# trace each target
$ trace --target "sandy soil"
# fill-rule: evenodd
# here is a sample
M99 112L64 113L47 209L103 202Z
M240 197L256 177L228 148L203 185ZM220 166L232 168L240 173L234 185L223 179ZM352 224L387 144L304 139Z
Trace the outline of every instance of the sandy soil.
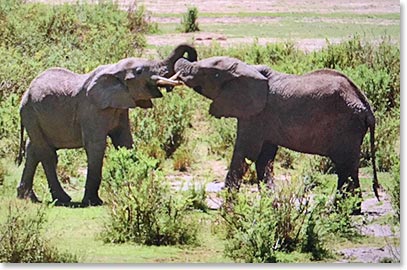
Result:
M400 12L400 4L398 0L334 0L336 1L328 0L208 0L204 1L200 0L119 0L117 1L124 9L131 5L143 5L149 10L155 13L183 13L189 6L196 6L200 12L211 13L226 13L249 12L307 12L328 13L332 12L361 13L383 13ZM63 3L69 3L84 2L95 3L99 1L95 0L27 0L27 2L38 2L58 4Z
M374 0L286 0L209 0L205 1L197 0L118 0L119 5L124 9L140 5L144 5L148 11L152 13L151 20L160 23L179 23L179 18L163 18L156 15L159 14L182 14L191 6L196 6L200 13L237 13L242 12L246 13L273 12L283 13L294 12L328 13L337 12L361 14L376 13L395 13L400 12L400 4L398 0L384 0L380 1ZM147 35L147 44L154 46L158 46L167 45L174 46L182 42L192 42L197 45L207 45L215 40L222 46L228 46L241 43L252 43L254 38L231 38L221 34L200 32L191 34ZM216 18L208 18L202 17L198 19L198 23L203 24L228 24L249 22L254 23L274 23L278 24L279 18L262 16L248 17L241 17L221 16ZM299 39L295 41L298 48L307 52L320 49L326 45L326 39ZM357 24L363 22L359 19L349 19L343 20L323 18L321 19L303 18L302 20L317 22L344 23ZM386 25L395 24L394 20L376 19L364 19L363 24ZM67 3L76 3L78 0L26 0L29 2L40 2L56 4ZM272 43L282 41L275 38L258 38L259 44ZM80 2L86 2L95 3L99 1L95 0L79 0ZM340 39L332 39L330 43L335 43L340 42Z

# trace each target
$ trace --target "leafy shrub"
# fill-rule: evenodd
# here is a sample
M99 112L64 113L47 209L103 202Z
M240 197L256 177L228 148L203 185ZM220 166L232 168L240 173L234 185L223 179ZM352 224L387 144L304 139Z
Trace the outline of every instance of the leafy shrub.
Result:
M328 191L320 188L325 180L322 175L315 175L312 161L300 164L295 173L283 180L276 180L274 188L268 189L263 183L259 193L254 193L244 187L237 193L224 193L221 199L225 202L220 211L221 221L219 227L224 230L226 235L225 254L237 262L290 262L295 256L291 258L288 254L297 254L302 253L307 254L311 260L320 260L331 255L328 247L330 236L349 238L357 235L355 223L352 217L353 211L361 199L349 196L337 200L336 207L330 199L337 189Z
M142 5L137 8L136 9L133 1L133 5L129 6L127 13L128 15L128 21L129 23L128 28L134 33L148 33L153 34L158 32L158 24L156 23L151 22L151 13L146 10L144 5Z
M295 179L295 184L292 179L286 183L282 182L276 183L276 188L272 191L263 185L259 194L246 191L224 196L224 200L228 202L221 210L220 214L226 224L227 236L225 250L225 254L238 262L279 262L282 255L296 250L314 253L314 259L321 258L326 249L323 245L324 231L315 225L315 222L319 209L312 206L310 194L300 182L300 178Z
M197 242L197 227L193 219L189 219L187 211L191 204L189 198L182 196L182 193L176 193L172 191L159 171L154 170L158 161L133 150L121 149L118 151L110 152L108 156L110 163L106 166L104 177L105 189L110 195L108 202L110 218L102 235L105 242L120 243L130 241L141 244L152 245L190 244Z
M187 171L190 167L193 161L191 160L193 159L191 151L184 145L177 149L173 155L173 166L174 170L183 171L183 172Z
M186 130L190 125L193 110L192 109L191 96L184 90L181 89L175 93L165 94L165 98L154 100L154 109L149 110L141 109L132 110L130 114L130 119L133 124L132 127L132 133L134 134L136 147L145 149L149 148L157 151L150 154L160 159L172 156L172 155L181 144L185 142L185 134Z
M77 181L72 181L73 179L77 179L83 176L83 170L81 173L81 169L84 169L86 172L87 165L86 154L84 149L62 149L58 151L58 161L57 168L58 176L61 182L66 183L71 185L75 185Z
M3 224L0 227L0 263L72 263L77 262L76 256L72 254L61 252L56 249L44 238L43 228L46 221L46 214L44 206L36 207L34 212L23 202L14 203L12 202L8 204L7 217Z
M200 31L197 21L198 15L198 9L195 7L189 7L186 14L184 14L181 20L181 31L186 33Z
M6 169L4 165L3 166L3 162L0 162L0 186L3 185L5 176L6 174Z
M279 147L275 159L275 161L279 163L282 168L289 169L293 169L294 167L295 160L298 155L297 153L291 150L281 147Z
M17 95L12 94L4 100L0 100L0 157L3 158L7 156L13 156L14 158L19 148L19 141L20 131L19 118L18 114L15 109L18 108L18 104L19 104Z
M207 194L206 190L206 186L201 184L195 183L194 184L189 186L187 190L185 192L185 196L189 199L191 203L191 207L194 209L200 210L204 212L208 212L209 208L206 202Z
M218 119L208 116L210 124L210 131L207 140L209 144L212 153L220 156L225 157L230 155L232 150L235 143L237 131L237 123L236 119L230 118L224 118Z
M394 210L396 214L395 221L398 224L400 224L400 191L401 193L400 186L400 161L398 160L393 167L392 172L392 183L390 184L389 191L390 196L392 205Z

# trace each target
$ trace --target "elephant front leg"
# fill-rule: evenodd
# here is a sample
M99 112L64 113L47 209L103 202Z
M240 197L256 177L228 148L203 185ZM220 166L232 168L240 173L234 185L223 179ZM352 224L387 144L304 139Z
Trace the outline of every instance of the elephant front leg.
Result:
M263 135L262 131L258 129L259 124L256 120L249 121L251 120L238 120L238 128L236 141L231 163L230 168L225 180L225 187L230 190L235 189L239 190L243 175L245 174L249 166L244 159L248 158L249 160L256 161L260 153L263 142Z
M260 154L256 162L256 170L259 186L261 182L262 182L266 183L267 187L271 188L274 184L273 175L273 164L278 148L278 146L273 144L268 143L264 143Z
M85 187L85 193L82 202L83 206L95 206L102 205L103 203L98 194L99 188L101 183L102 171L102 167L105 150L105 139L102 143L92 144L85 147L87 155L88 160L88 164L87 177Z
M248 164L246 163L244 155L235 151L234 152L230 166L230 168L227 174L225 181L225 187L229 190L239 190L241 183L241 181L243 176L246 172L248 168Z

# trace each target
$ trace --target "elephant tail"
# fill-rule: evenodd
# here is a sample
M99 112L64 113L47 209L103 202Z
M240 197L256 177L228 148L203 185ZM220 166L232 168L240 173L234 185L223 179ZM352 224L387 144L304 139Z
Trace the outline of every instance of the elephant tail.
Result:
M379 202L380 200L380 196L379 198L378 190L380 187L379 182L378 184L377 172L375 156L375 119L373 115L373 114L369 116L367 120L370 131L370 141L371 155L371 159L373 170L373 189L376 197Z
M24 154L25 154L25 148L24 131L24 126L22 122L20 120L20 141L19 152L17 157L15 161L15 164L16 162L17 166L20 166L22 162Z

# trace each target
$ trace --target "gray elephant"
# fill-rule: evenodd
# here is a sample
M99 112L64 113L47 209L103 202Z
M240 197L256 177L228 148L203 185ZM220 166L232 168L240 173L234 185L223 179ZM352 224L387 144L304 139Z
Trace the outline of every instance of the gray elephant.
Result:
M265 66L251 66L237 59L226 57L214 57L192 63L184 59L178 60L175 65L175 72L180 72L178 77L187 85L202 95L212 100L209 112L216 117L237 117L237 136L230 168L225 181L225 188L239 188L242 176L248 168L245 157L255 162L258 179L269 181L271 177L272 163L279 145L299 152L329 157L335 164L338 176L338 190L342 192L342 187L347 183L347 191L353 192L360 187L358 175L361 145L368 128L370 129L370 137L373 168L373 189L377 198L379 198L377 190L378 186L374 149L375 117L366 97L350 79L337 71L326 69L318 70L301 76L279 73ZM358 196L362 196L359 188Z
M41 162L45 172L52 197L59 204L68 204L72 198L63 190L58 180L56 172L57 160L57 149L85 147L88 163L85 192L82 202L83 205L99 205L103 203L98 194L99 187L101 182L102 166L106 145L107 136L111 137L113 146L131 148L133 143L129 122L128 109L137 107L150 108L154 105L149 99L163 97L158 88L162 86L171 87L175 86L177 82L164 78L174 75L174 62L188 53L188 60L193 61L197 60L197 55L194 48L186 44L181 44L164 61L150 61L134 58L124 59L115 64L101 66L87 74L77 74L62 68L51 68L44 72L34 79L22 98L20 110L21 122L21 135L19 156L16 163L21 164L24 150L26 154L26 160L20 184L17 189L17 198L29 198L33 201L39 201L33 190L33 179L37 165ZM24 128L27 130L29 139L24 149Z

